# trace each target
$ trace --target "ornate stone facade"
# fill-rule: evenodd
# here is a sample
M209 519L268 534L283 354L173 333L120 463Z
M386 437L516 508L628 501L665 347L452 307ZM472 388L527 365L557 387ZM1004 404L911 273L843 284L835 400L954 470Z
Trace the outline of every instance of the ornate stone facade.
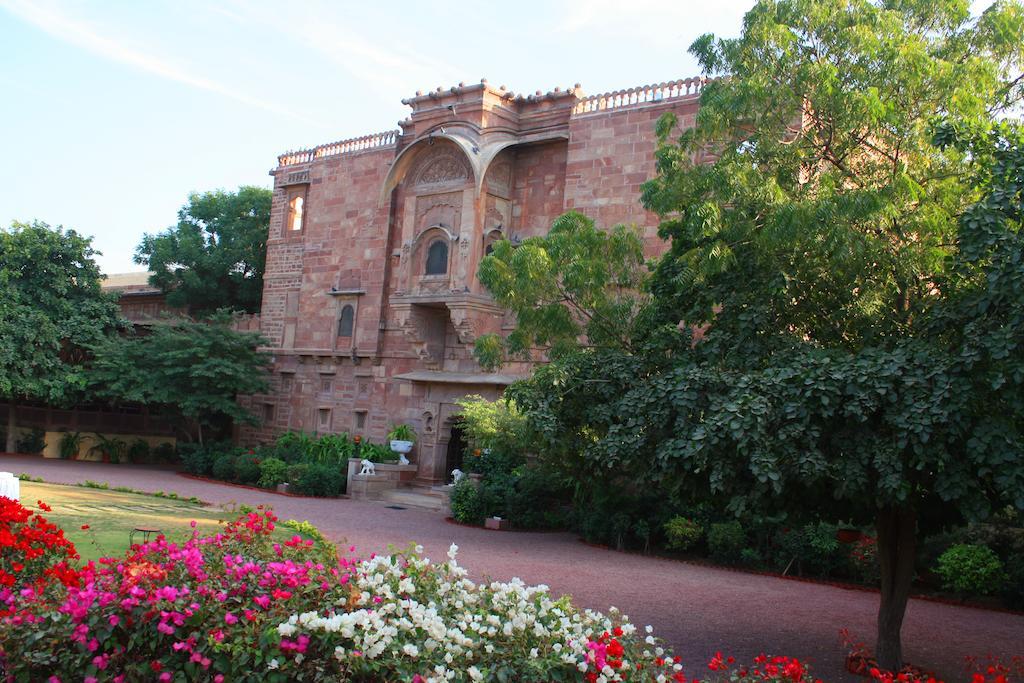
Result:
M483 373L471 356L472 344L480 334L508 330L509 317L492 301L475 276L480 261L493 241L543 235L557 216L570 208L582 211L604 227L631 222L643 228L651 257L664 250L656 235L657 218L639 205L640 184L654 174L655 121L666 112L675 112L683 126L692 125L703 81L688 79L585 98L579 87L525 96L482 83L423 93L402 102L413 110L398 131L367 136L282 155L272 172L275 184L260 327L274 354L273 393L240 399L265 418L262 427L241 429L242 441L268 440L286 429L357 434L381 442L392 423L410 423L420 436L412 457L420 484L442 483L461 462L456 400L471 393L496 398L512 380L530 373L530 363L512 361L498 373ZM303 209L299 229L290 213L300 195Z

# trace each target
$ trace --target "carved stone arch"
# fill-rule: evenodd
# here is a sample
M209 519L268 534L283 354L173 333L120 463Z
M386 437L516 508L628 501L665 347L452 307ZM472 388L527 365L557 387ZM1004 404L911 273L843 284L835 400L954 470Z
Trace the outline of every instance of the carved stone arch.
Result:
M381 206L385 205L389 200L392 190L409 175L422 160L440 143L449 148L461 152L464 162L469 170L467 178L471 180L478 193L483 181L482 159L476 141L457 131L443 133L435 131L423 135L403 149L394 160L382 185L378 201Z
M455 253L455 246L458 240L458 236L442 226L436 225L428 228L419 233L410 245L412 267L411 271L413 279L418 279L425 275L428 252L432 244L441 241L445 243L447 250L446 256L447 262L446 272L440 275L450 279L451 267Z
M487 192L504 198L511 198L513 182L513 153L504 149L487 169L484 181L484 187Z

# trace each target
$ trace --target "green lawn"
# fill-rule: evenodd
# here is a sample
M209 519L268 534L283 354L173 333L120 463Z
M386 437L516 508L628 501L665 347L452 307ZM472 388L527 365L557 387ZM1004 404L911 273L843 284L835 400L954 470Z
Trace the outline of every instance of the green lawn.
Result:
M21 481L21 500L23 505L38 512L35 502L40 501L52 507L52 512L41 512L44 517L64 529L66 535L75 545L83 561L94 560L102 556L120 556L128 549L130 532L137 526L159 528L170 541L185 541L192 532L190 522L194 519L201 534L215 532L220 521L233 519L238 515L213 506L205 506L186 501L110 490ZM284 539L294 536L294 531L279 526L274 533ZM135 542L141 542L141 534L136 534ZM89 530L82 530L82 525L89 525Z

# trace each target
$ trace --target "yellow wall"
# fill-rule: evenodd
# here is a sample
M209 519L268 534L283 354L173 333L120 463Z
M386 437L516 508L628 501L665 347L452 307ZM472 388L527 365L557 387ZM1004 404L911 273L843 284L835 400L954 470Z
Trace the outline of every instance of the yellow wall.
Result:
M103 434L108 438L116 438L130 444L139 439L146 441L152 449L163 443L170 443L173 447L176 443L176 439L172 437L123 434ZM59 448L60 442L65 432L46 431L45 436L45 447L43 451L43 456L49 458L60 458ZM77 460L100 460L101 456L94 454L90 455L89 451L97 442L94 433L83 433L78 453Z

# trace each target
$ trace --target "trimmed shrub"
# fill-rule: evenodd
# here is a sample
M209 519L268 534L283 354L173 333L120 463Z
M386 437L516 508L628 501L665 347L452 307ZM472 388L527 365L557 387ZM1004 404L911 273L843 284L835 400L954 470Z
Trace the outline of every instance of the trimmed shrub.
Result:
M177 454L173 445L168 442L164 442L155 447L152 452L155 459L161 462L169 462L175 459Z
M211 469L211 473L214 478L226 481L233 481L236 475L235 468L235 462L236 456L229 454L221 454L214 459Z
M478 488L468 479L462 479L453 489L450 495L450 504L453 518L457 521L470 524L482 524L485 516L483 502Z
M738 563L742 558L742 552L746 545L746 536L742 524L737 521L711 523L707 536L707 540L710 557L716 561L728 564Z
M666 522L663 528L666 536L666 547L671 550L682 551L690 549L703 535L703 528L696 522L683 516L677 515Z
M293 486L297 486L297 483L302 479L309 467L308 463L296 463L288 465L286 472L286 481Z
M253 453L247 452L236 457L234 462L235 476L240 483L251 485L255 485L259 481L260 475L260 460Z
M278 458L270 457L261 461L259 465L260 476L258 482L259 486L265 488L273 488L287 480L288 464L284 461Z
M945 551L938 559L936 571L942 578L946 588L961 594L977 594L986 595L1000 590L1005 579L1002 563L994 551L985 546L964 544L957 544Z
M149 443L142 439L135 439L128 447L127 455L130 462L138 463L150 461L151 453L151 449Z
M297 492L306 495L328 497L334 497L344 492L346 481L339 468L335 466L314 463L310 463L297 482L289 482L296 486Z
M210 450L196 443L184 443L179 446L178 452L184 468L186 472L197 475L204 476L211 474L214 457Z

